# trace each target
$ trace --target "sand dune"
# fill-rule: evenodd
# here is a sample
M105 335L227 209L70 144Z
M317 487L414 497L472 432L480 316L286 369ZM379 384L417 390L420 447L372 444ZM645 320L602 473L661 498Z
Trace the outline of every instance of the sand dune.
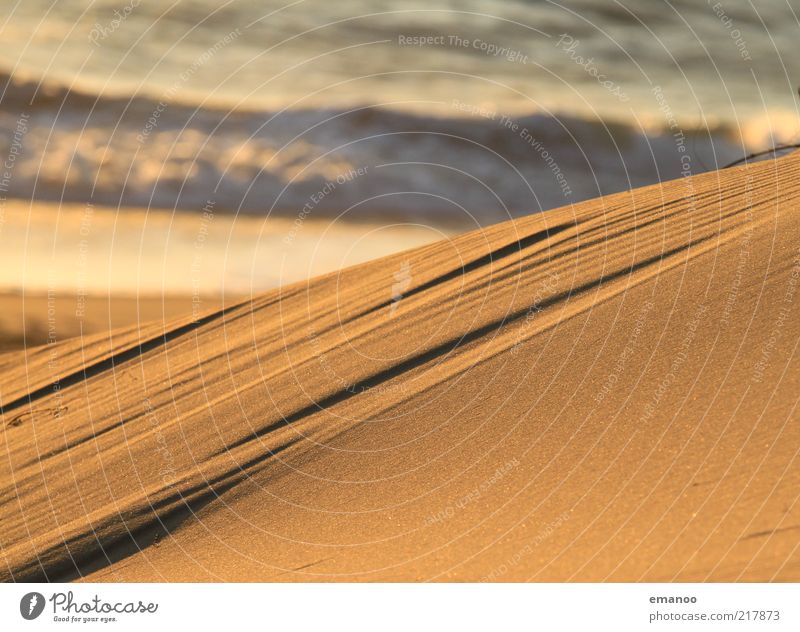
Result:
M800 155L639 189L505 223L274 291L199 319L134 328L0 357L3 435L0 575L5 580L306 580L800 580L799 423Z
M65 292L55 294L0 292L0 352L24 349L68 338L94 334L116 328L157 320L165 321L193 313L197 300L190 295L136 296L97 294L87 295ZM209 309L219 303L203 298L202 307Z

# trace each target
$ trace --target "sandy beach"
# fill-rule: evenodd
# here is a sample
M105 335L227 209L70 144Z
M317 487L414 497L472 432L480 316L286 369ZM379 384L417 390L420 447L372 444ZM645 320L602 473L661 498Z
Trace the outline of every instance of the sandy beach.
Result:
M800 470L798 285L800 277L800 154L666 182L510 221L284 286L196 315L168 317L0 356L2 421L0 579L122 581L795 581L800 579Z
M0 352L28 349L60 340L91 335L119 328L157 321L168 321L177 317L193 314L193 296L169 294L163 296L89 295L81 297L79 303L74 293L53 293L49 294L8 292L0 294ZM218 303L207 300L204 307L212 308Z
M403 221L392 223L337 221L300 213L294 218L236 215L209 208L196 214L157 209L116 208L93 205L34 203L3 199L0 205L0 350L17 350L153 321L166 322L178 316L198 317L203 312L239 302L273 288L303 280L395 252L444 239L467 228L462 224L434 227Z

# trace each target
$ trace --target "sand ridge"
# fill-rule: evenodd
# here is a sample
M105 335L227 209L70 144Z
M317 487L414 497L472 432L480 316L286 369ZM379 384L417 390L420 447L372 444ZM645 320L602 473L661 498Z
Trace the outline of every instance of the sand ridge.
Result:
M282 288L200 318L119 330L81 343L69 341L3 359L0 542L3 580L76 579L111 581L508 580L796 580L800 574L798 386L800 379L797 282L800 275L800 156L791 156L622 193L508 222Z

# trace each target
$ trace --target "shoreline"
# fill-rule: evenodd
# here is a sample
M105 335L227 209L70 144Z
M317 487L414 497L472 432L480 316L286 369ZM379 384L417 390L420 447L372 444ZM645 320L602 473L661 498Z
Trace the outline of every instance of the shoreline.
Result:
M247 214L236 216L217 211L213 204L193 212L135 208L116 209L98 205L29 203L12 199L4 203L0 231L0 292L69 293L80 295L193 295L211 299L224 295L250 295L449 237L459 231L453 226L440 228L414 223L345 222L309 216L297 226L296 218L261 217Z
M74 294L58 293L0 292L0 353L29 349L50 343L111 332L116 329L156 322L165 323L175 319L233 304L245 298L240 296L229 296L222 300L206 299L198 306L194 297L190 295L132 295L116 294L112 296L96 294L83 296L83 314L74 308L78 305Z

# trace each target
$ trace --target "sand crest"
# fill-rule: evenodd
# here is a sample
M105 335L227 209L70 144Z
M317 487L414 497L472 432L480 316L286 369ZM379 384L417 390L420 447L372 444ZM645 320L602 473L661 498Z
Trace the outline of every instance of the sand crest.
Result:
M128 329L1 356L2 454L0 461L0 577L5 580L88 579L101 581L288 580L655 580L796 580L800 578L800 427L798 416L800 318L800 155L655 185L502 224L269 292L256 299L202 317Z

